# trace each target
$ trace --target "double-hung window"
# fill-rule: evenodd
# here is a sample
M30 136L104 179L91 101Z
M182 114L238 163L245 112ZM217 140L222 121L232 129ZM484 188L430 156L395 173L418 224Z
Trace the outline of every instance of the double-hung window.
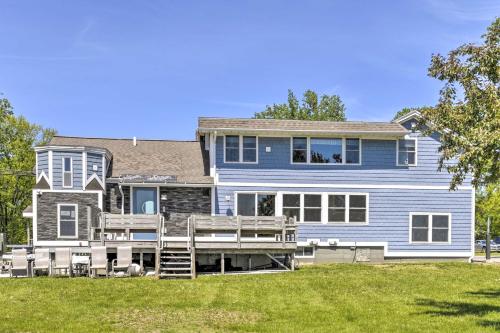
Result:
M361 140L358 138L319 138L297 137L292 137L291 143L292 147L291 155L292 154L291 162L295 164L303 163L314 164L360 164L361 158Z
M225 162L236 163L257 163L258 147L258 141L256 136L246 136L230 135L226 135L224 139L225 158Z
M321 215L322 207L321 202L322 204L321 195L319 194L304 194L304 215L303 222L321 222Z
M282 211L283 215L287 217L288 218L295 218L297 222L301 220L300 211L301 204L300 203L300 194L283 194L283 206Z
M70 157L65 157L62 159L63 177L63 187L70 188L72 187L72 183L73 177L72 178L73 171L72 158Z
M275 216L275 194L261 193L237 193L237 215L246 216Z
M450 214L436 213L410 213L410 243L450 243L450 224L451 216Z
M315 252L314 247L312 246L305 246L301 247L297 247L296 251L295 252L295 257L298 258L314 258Z
M367 223L367 194L332 194L328 196L328 222L337 223Z
M57 208L58 224L58 238L78 238L78 205L74 204L58 204Z
M417 143L416 139L401 139L397 141L397 164L400 166L415 166L417 163L417 158L416 147Z

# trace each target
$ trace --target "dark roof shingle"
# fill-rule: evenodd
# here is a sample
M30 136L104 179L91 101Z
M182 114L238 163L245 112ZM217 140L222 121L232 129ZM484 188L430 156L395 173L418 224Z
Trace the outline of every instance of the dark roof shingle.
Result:
M72 137L56 136L50 141L49 145L65 146L92 147L103 148L109 150L113 156L111 177L118 177L129 174L138 175L168 175L177 177L177 183L209 184L213 182L212 177L208 177L208 155L199 142L195 141L142 140L137 139L137 145L134 147L132 139L117 139Z

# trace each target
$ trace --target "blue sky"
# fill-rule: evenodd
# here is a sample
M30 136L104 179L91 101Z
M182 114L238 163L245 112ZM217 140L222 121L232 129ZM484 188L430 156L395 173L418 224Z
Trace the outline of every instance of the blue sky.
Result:
M0 4L0 90L13 104L16 112L41 125L54 128L62 135L180 139L193 139L197 116L250 117L268 104L284 102L289 88L299 95L306 89L329 94L339 94L346 105L348 120L390 120L396 111L406 106L432 105L436 102L441 83L426 76L432 53L445 53L465 42L477 42L495 16L500 14L500 1L453 1L443 0L387 1L99 1L36 1L2 0Z

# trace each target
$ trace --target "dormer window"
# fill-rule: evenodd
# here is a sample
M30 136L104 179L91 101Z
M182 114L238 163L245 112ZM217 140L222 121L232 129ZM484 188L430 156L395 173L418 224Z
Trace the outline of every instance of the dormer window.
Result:
M224 141L224 159L225 163L257 163L258 147L258 138L255 136L246 136L230 135L226 135Z
M416 139L401 139L397 141L397 166L417 166L417 153L416 146L417 148L417 143Z
M71 188L73 186L72 182L73 178L72 176L73 170L72 162L72 158L68 157L64 157L62 163L63 161L63 187L67 188Z

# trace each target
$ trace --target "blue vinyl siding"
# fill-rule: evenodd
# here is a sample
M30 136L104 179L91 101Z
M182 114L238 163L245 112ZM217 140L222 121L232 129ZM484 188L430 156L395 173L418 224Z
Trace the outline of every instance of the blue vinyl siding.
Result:
M42 172L43 171L48 178L49 176L49 165L48 152L46 151L42 152L38 152L37 154L38 170L37 178L39 177Z
M319 239L326 242L329 238L339 239L343 242L351 241L364 242L388 242L388 251L471 251L472 190L460 190L453 192L446 190L382 189L353 189L347 188L329 189L307 188L261 187L218 187L216 191L215 210L215 215L234 215L234 191L272 191L299 192L357 192L369 194L369 224L360 226L338 225L314 223L316 224L300 224L298 230L299 241L304 241L308 239ZM409 212L420 212L451 213L451 244L409 244Z
M103 179L102 158L102 154L91 153L87 153L87 179L91 177L95 172L101 180ZM97 165L97 172L93 170L93 165Z
M364 184L377 185L384 184L442 186L448 186L451 176L445 171L437 172L439 153L439 137L437 135L430 137L418 137L417 150L417 166L397 166L396 159L396 140L362 139L362 165L310 165L291 164L290 159L290 137L259 137L259 164L224 163L223 156L223 137L217 137L216 154L216 164L220 182L292 183L303 184ZM271 152L265 152L266 147L271 147ZM470 185L469 179L463 185ZM419 136L416 132L410 136Z
M57 151L53 151L53 188L57 190L60 189L69 189L82 190L82 180L83 176L82 169L82 152L71 152ZM73 165L73 188L62 188L62 157L71 157Z

